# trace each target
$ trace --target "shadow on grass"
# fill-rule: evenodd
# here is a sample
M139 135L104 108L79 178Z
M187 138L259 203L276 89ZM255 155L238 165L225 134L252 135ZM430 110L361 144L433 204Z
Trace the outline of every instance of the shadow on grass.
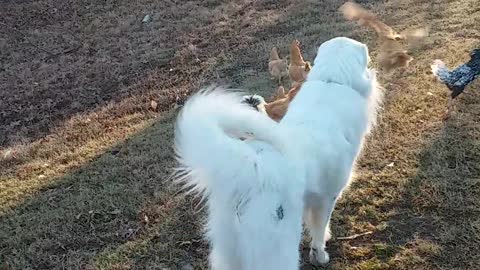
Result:
M417 175L412 179L405 192L403 204L409 219L403 224L415 229L419 237L430 240L441 248L441 252L435 256L429 259L433 266L445 269L473 269L478 266L478 262L480 258L480 218L479 214L480 204L478 199L480 195L480 134L477 123L480 116L478 102L480 95L476 93L470 96L465 95L457 101L456 113L446 122L442 131L427 147L420 155L419 170ZM473 86L468 90L474 90ZM399 233L395 231L391 233Z
M84 167L60 178L52 180L52 184L45 187L30 199L26 200L11 211L0 217L0 261L6 261L12 269L91 269L95 265L104 269L126 269L132 267L138 269L149 269L162 266L174 266L183 261L194 261L206 249L205 244L191 240L201 238L193 203L181 196L174 196L175 191L164 182L173 164L171 144L173 128L172 120L173 112L169 116L124 142L117 145Z

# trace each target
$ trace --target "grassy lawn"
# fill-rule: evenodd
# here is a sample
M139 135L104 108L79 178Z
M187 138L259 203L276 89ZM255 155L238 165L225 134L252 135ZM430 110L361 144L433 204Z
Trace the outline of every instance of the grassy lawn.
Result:
M213 0L171 1L164 0L114 1L74 0L5 1L0 10L0 220L0 269L179 269L188 264L197 269L207 269L208 246L202 239L203 208L196 199L185 196L165 181L174 163L172 156L173 123L178 107L191 92L208 83L226 83L268 96L277 88L266 72L270 48L277 45L284 57L293 38L299 39L308 60L312 60L320 43L335 36L350 36L368 44L375 64L375 33L344 20L337 10L343 1L280 0L240 1ZM399 30L411 27L429 25L431 34L424 46L412 52L415 59L408 69L379 75L386 96L379 123L358 163L355 180L336 207L332 222L333 239L328 245L332 260L327 269L480 269L480 90L480 81L474 82L458 100L455 113L445 122L441 118L446 108L448 92L444 86L434 81L429 73L430 61L440 57L451 67L467 61L470 49L480 46L480 7L477 0L423 0L357 1L377 13L385 21ZM308 239L304 239L302 269L314 269L306 260ZM373 233L350 240L337 240L334 236L349 236L365 232ZM151 23L140 22L147 13L153 17Z

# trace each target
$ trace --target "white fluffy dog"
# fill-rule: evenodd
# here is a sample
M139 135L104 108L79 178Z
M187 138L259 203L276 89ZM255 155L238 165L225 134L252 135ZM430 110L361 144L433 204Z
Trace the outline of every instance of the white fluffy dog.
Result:
M280 124L240 102L240 95L219 89L204 90L189 99L178 119L175 137L176 149L180 163L177 180L207 198L208 211L207 235L212 247L210 262L213 269L220 270L299 269L299 248L303 217L312 237L310 256L312 263L326 263L330 260L324 246L329 237L328 223L336 201L350 180L351 171L365 136L375 121L377 108L380 100L374 72L368 69L368 48L363 44L348 38L335 38L321 44L313 67L301 89L290 105L287 113ZM242 141L237 138L249 133L254 139Z

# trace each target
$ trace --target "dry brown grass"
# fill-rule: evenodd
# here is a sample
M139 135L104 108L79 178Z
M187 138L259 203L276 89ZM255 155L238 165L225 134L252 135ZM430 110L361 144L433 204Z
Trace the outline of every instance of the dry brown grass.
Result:
M181 103L188 94L207 82L227 82L267 96L276 88L266 72L269 50L276 45L284 56L292 39L297 38L302 42L306 60L313 59L317 46L326 39L340 35L350 36L368 43L374 51L375 34L344 21L337 10L343 1L147 1L61 1L3 1L0 22L15 28L27 36L30 44L19 33L0 25L0 58L3 65L0 80L0 267L15 269L179 269L187 262L197 269L206 269L207 244L202 240L200 227L202 214L197 200L181 195L164 181L173 165L171 145L175 103ZM381 3L362 1L386 22L400 30L412 26L430 25L432 35L425 46L414 52L415 60L409 69L379 76L386 88L386 100L378 128L370 139L359 163L356 179L335 210L331 227L335 236L346 236L369 231L374 233L351 240L332 240L328 247L333 260L327 269L479 269L480 253L480 127L479 82L474 83L459 100L456 114L445 123L440 119L446 105L447 91L443 86L433 81L427 72L432 59L440 57L449 65L456 65L467 59L469 49L479 45L480 33L477 26L480 10L475 0L454 1L404 0ZM53 53L69 50L81 45L78 50L53 56L35 47L40 47ZM141 20L145 14L152 14L152 22L142 25ZM153 99L160 105L153 111L148 105ZM301 269L313 269L305 262Z

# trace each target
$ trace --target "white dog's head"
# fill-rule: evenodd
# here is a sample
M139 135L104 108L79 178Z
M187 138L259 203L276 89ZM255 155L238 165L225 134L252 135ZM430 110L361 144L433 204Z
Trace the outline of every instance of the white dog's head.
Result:
M368 53L368 49L366 45L352 39L344 37L337 37L325 42L319 47L317 55L314 61L314 65L308 76L307 80L318 80L335 83L351 87L357 91L364 97L368 97L375 83L375 72L368 68L369 57Z

